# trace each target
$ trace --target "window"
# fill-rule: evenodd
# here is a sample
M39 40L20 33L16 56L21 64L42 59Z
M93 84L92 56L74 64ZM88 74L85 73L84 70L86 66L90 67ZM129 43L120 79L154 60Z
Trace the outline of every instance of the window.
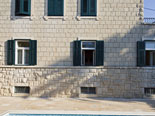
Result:
M144 88L144 92L146 95L151 94L155 94L155 88Z
M99 66L103 66L104 54L104 41L74 41L73 59L73 65L76 66L96 66L94 65Z
M28 93L26 94L30 93L30 87L22 86L15 86L14 91L14 93Z
M22 65L28 65L29 63L29 41L24 40L26 41L24 41L20 40L22 41L18 40L20 41L16 41L16 47L15 54L16 52L15 59L16 59L15 64Z
M137 57L138 56L137 58L139 59L137 59L138 63L137 62L138 66L155 66L155 41L141 41L143 42L138 42L137 46L138 48L137 47L138 53Z
M9 65L36 65L37 57L36 59L37 51L37 44L36 40L8 40L8 48L7 63Z
M31 14L31 0L15 0L15 16L30 16Z
M96 11L97 13L97 0L81 0L81 16L96 16L97 15Z
M96 94L96 87L81 87L81 93L84 94Z
M64 0L48 0L48 16L63 16L64 12Z
M87 41L83 41L82 44L82 49L81 47L82 53L82 65L87 66L91 66L95 65L95 60L96 46L96 42L92 41L88 42Z

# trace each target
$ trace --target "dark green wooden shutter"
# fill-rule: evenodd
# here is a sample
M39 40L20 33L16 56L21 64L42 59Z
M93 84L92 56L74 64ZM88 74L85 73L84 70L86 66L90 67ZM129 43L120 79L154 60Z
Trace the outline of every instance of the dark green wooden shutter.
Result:
M8 40L7 43L7 64L10 65L14 65L15 63L15 41L13 40Z
M101 41L96 41L96 66L103 66L104 64L104 41L99 40Z
M48 0L48 16L54 16L55 12L55 0Z
M35 40L30 40L30 50L29 54L30 52L29 57L29 64L32 65L36 65L37 63L37 41Z
M81 66L81 41L74 41L73 50L73 65L76 66Z
M137 44L137 66L141 66L139 67L145 66L145 57L146 53L145 48L145 42L143 41L138 41Z
M96 16L97 1L95 0L89 0L89 7L88 5L89 9L89 16Z
M89 15L88 12L89 9L88 8L89 0L81 0L81 16L88 16Z
M15 9L15 15L20 16L30 16L31 12L31 0L16 0L15 4L17 5L15 5L16 9L15 7L16 11Z
M64 0L48 0L48 16L63 16L64 12Z
M54 0L56 1L55 4L55 16L63 16L64 2L64 0Z

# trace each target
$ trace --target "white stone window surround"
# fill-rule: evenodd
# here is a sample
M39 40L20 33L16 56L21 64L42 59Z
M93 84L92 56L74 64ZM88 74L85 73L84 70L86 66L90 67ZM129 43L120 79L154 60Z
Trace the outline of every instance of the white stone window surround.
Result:
M77 15L77 20L81 21L79 20L84 19L96 19L97 21L100 20L99 14L100 8L100 0L97 0L97 10L96 8L97 12L96 16L81 16L81 0L78 0L78 5L77 3L78 8Z
M15 1L17 0L12 0L12 3L10 4L12 4L11 17L12 20L19 19L28 19L33 20L34 18L34 0L31 0L31 15L29 16L15 16Z
M25 61L25 52L30 50L29 47L20 47L18 46L18 42L29 42L29 40L16 40L15 43L15 65L29 65L30 64L26 64ZM21 50L22 54L22 63L20 64L18 62L18 57L19 59L18 55L19 57L18 50Z
M15 43L15 67L16 66L20 65L21 66L28 66L30 64L18 64L18 58L17 55L18 57L17 50L19 49L16 48L17 46L17 41L26 41L33 40L33 38L31 37L12 37L12 40L16 40ZM23 61L24 61L24 60L23 59Z
M82 42L95 42L95 48L93 48L91 49L90 47L90 50L94 50L96 53L96 40L99 40L99 37L79 37L81 36L77 37L77 40L81 40L82 41L81 44L81 60L82 58L82 50L83 50L86 48L83 49L82 46ZM95 61L96 59L94 57L93 61L94 59L94 64L93 62L94 66L96 62ZM82 59L81 62L81 66L83 66L82 63ZM88 49L89 49L89 48L88 47Z
M95 60L96 46L96 41L94 40L95 41L91 40L82 40L81 43L81 66L85 66L85 63L83 64L82 60L84 56L83 57L82 51L85 50L93 50L94 51L93 54L93 67L95 64ZM83 48L83 43L85 42L93 42L95 46L90 48Z
M44 13L45 11L45 16L42 17L47 21L49 19L61 19L66 20L67 19L66 12L67 0L64 0L64 11L63 9L64 13L63 11L63 16L48 16L48 0L45 0L46 4L45 2L45 9Z

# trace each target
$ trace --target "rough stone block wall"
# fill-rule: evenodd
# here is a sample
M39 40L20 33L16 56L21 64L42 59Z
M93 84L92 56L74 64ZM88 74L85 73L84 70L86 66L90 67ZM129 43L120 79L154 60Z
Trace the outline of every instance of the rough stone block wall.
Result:
M77 68L73 67L63 68L45 67L47 68L37 67L39 68L25 67L21 68L17 67L4 67L0 69L0 95L3 96L12 96L19 95L14 93L14 86L29 86L30 88L30 95L28 96L47 97L78 97L80 94L80 87L96 87L98 97L106 97L129 98L143 98L144 94L144 88L147 87L154 87L155 85L155 69L153 68L99 68L101 67L95 68L91 67L87 68L83 67L84 68Z

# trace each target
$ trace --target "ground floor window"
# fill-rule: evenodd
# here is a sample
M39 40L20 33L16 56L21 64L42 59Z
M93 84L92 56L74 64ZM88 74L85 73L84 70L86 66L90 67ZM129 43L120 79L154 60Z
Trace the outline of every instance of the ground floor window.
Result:
M104 41L100 40L99 41L95 40L94 41L90 40L76 40L78 41L74 41L73 56L73 65L76 66L103 66L104 64Z
M36 65L37 63L37 42L36 40L22 39L17 39L13 40L8 40L7 45L7 64L10 65Z
M137 44L137 65L140 66L155 66L155 41L139 41Z
M95 61L96 47L96 42L92 41L83 41L82 44L82 49L81 47L82 51L82 65L85 66L94 66L95 65Z
M22 65L28 65L29 63L29 46L30 48L29 44L29 40L17 40L16 43L15 49L16 47L15 56L15 60L16 58L15 64Z

